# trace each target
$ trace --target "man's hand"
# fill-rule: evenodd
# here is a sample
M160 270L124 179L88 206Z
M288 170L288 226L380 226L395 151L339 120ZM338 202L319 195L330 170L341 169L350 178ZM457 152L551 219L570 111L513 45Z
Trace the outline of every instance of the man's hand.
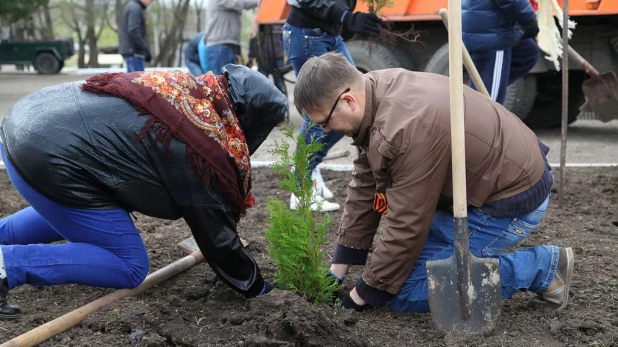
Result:
M346 13L344 18L343 23L350 31L358 33L367 36L375 36L379 34L381 30L380 25L383 23L381 19L374 14L370 13L357 12L355 13Z
M538 35L539 31L538 23L537 22L536 17L533 17L533 19L525 23L521 23L524 30L524 35L523 33L522 39L534 38Z

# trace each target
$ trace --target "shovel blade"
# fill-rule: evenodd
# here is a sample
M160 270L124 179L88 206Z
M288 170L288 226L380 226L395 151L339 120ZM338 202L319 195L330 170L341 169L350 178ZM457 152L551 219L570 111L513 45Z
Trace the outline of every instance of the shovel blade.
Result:
M582 85L582 89L592 110L600 121L607 122L613 120L618 119L618 78L614 72L607 72L596 78L591 78L585 81Z
M469 296L470 304L469 318L462 318L466 316L461 306L460 295L458 283L458 269L455 255L453 253L449 258L437 260L431 260L427 262L427 274L430 311L435 324L443 331L472 335L489 335L494 331L501 311L501 298L499 264L499 260L495 258L477 258L470 254L470 280L471 285L465 295Z

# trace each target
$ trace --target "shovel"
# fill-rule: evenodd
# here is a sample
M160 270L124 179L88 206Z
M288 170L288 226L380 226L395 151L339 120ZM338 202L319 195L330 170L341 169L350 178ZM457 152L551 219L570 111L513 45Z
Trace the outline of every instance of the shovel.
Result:
M477 258L470 253L467 214L465 158L465 140L462 57L461 24L461 0L449 0L449 76L453 181L454 241L454 253L446 259L426 261L429 303L432 317L438 328L446 332L450 332L474 335L488 335L495 329L500 312L501 301L500 288L499 261L494 258Z
M462 48L463 62L469 75L477 89L481 93L488 97L491 97L476 67L473 62L471 56L462 41ZM448 12L446 8L442 8L438 11L446 28L448 31Z
M587 61L569 45L568 50L569 57L585 69L591 78L585 81L582 85L583 91L592 110L597 116L600 121L607 122L618 118L618 79L615 73L612 71L601 74Z
M203 256L194 238L192 236L181 241L176 246L186 254L191 254L200 256L203 261ZM213 278L208 280L207 282L213 285L217 283L220 280L217 274ZM239 238L242 246L245 248L247 247L248 243L245 239Z

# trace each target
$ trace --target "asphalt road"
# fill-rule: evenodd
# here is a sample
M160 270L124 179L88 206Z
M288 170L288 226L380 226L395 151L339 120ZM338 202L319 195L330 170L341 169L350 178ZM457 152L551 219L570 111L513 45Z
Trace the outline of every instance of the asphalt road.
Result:
M599 121L580 120L575 122L568 127L567 148L567 164L612 163L618 163L618 121L603 123ZM83 80L91 76L87 74L66 73L55 75L40 75L35 73L19 72L0 72L0 120L2 120L15 101L27 94L45 87L65 82ZM561 143L560 128L556 129L538 130L536 132L540 139L551 147L549 158L550 163L559 163ZM274 141L283 139L282 133L276 129L269 137L266 143L252 156L253 161L263 160L268 161L277 159L268 153L268 148ZM344 138L332 151L338 151L351 149L350 138ZM300 128L301 118L292 106L291 113L291 123L295 125L296 129ZM329 163L342 164L351 164L352 157L330 160ZM289 85L290 95L294 85ZM355 151L351 150L352 156Z

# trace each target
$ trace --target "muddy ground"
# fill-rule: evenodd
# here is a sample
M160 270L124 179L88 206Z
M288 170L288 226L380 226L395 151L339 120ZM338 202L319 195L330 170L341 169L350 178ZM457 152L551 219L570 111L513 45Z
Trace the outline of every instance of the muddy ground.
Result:
M214 274L207 264L200 264L139 296L125 299L100 309L75 327L46 342L42 346L357 346L618 346L618 168L574 168L567 171L568 185L564 209L558 210L556 186L552 202L541 228L524 243L523 247L547 243L574 247L576 262L570 305L558 315L547 308L534 308L527 305L532 293L520 293L503 304L502 316L495 336L470 338L446 335L437 331L428 314L400 314L381 308L360 313L335 309L329 305L314 306L289 292L277 290L261 298L247 300L223 285L213 286L207 282ZM0 321L0 343L8 340L113 291L74 285L43 288L24 286L11 291L11 301L21 306L24 315L17 321ZM256 169L254 176L254 186L259 204L251 210L239 228L241 236L249 242L249 249L260 265L267 279L273 279L274 266L268 257L263 232L267 216L264 204L268 197L277 196L287 201L288 195L277 187L276 178L270 169ZM152 272L184 256L175 246L178 241L191 235L183 221L162 221L138 215L137 223L149 251ZM0 218L27 205L9 184L5 171L0 171ZM322 171L327 183L335 192L337 202L343 203L349 172ZM362 267L355 267L346 284L350 288L361 271ZM327 247L331 252L337 225L333 223L329 231L330 243ZM340 213L333 213L333 220L337 221Z

